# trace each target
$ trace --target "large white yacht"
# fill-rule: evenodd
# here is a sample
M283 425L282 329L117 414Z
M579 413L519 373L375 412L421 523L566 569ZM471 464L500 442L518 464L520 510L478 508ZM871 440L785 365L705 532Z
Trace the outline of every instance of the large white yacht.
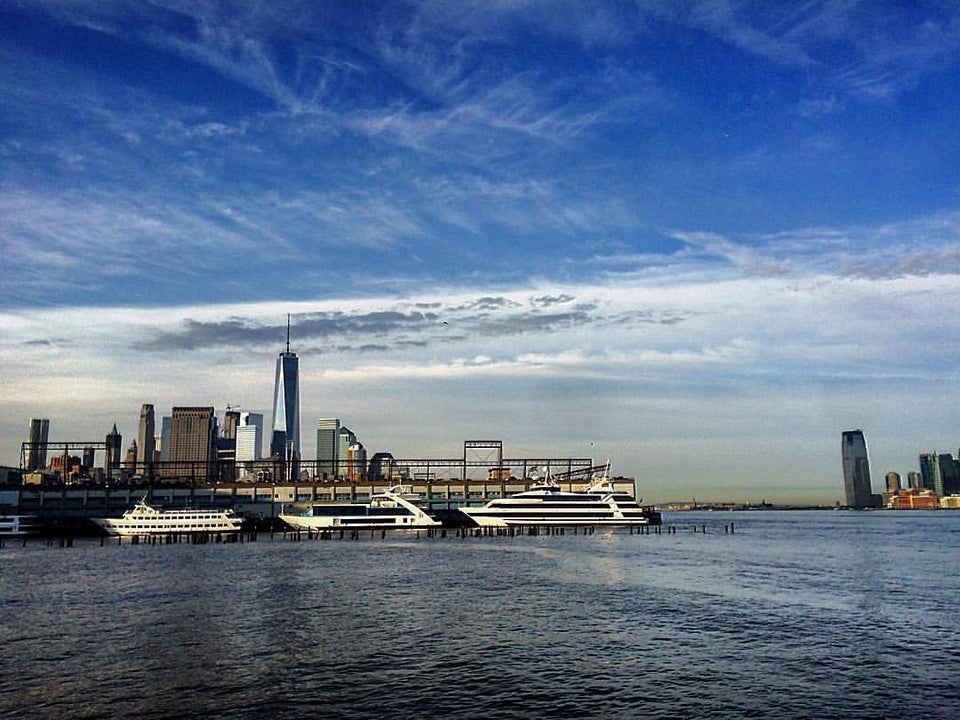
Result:
M94 518L93 521L111 535L130 536L187 534L188 533L228 533L237 532L241 529L242 519L234 514L232 510L202 509L159 509L148 505L144 498L131 509L126 511L121 518Z
M540 526L578 526L619 527L659 525L661 521L660 513L652 508L642 508L631 494L617 490L605 471L603 476L595 481L584 491L565 491L550 479L525 491L508 497L491 500L482 507L461 507L460 510L481 527Z
M442 524L413 503L417 496L408 493L402 485L396 485L382 492L373 494L369 503L321 503L312 505L306 512L300 515L281 514L279 518L296 530L369 529L416 529L439 528Z

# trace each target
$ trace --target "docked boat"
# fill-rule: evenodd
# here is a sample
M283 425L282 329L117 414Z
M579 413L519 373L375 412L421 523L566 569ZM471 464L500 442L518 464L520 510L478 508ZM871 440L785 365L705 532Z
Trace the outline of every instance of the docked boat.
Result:
M605 472L603 476L595 481L585 491L565 491L554 482L548 480L527 490L508 497L491 500L482 507L460 507L461 511L481 527L540 526L569 526L628 527L661 524L661 515L656 509L641 506L631 494L616 489Z
M166 535L208 533L232 533L241 531L242 519L234 514L233 510L201 509L161 509L148 505L144 498L131 509L126 511L121 518L93 518L94 522L111 535L132 536Z
M15 515L0 515L0 537L10 538L15 537L25 537L39 534L42 528L39 518L33 515Z
M421 529L438 528L442 525L414 503L418 496L406 491L402 485L396 485L382 492L373 494L369 503L323 503L313 504L305 513L297 515L281 514L280 519L296 530L371 529Z

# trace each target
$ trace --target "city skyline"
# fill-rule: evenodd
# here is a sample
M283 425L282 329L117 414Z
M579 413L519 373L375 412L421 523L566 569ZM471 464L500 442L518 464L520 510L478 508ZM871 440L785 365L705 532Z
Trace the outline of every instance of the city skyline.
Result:
M960 7L939 3L785 3L769 8L737 2L538 3L229 4L37 3L0 7L0 259L0 463L15 464L29 418L51 418L51 440L102 438L116 421L127 439L135 437L141 405L239 407L271 418L271 371L283 344L288 312L298 358L304 457L312 454L316 418L341 418L370 449L412 456L457 455L465 439L496 437L517 455L606 457L650 499L705 498L833 503L844 495L836 436L851 427L864 429L875 475L914 468L918 452L960 447L955 388L960 386L960 95Z

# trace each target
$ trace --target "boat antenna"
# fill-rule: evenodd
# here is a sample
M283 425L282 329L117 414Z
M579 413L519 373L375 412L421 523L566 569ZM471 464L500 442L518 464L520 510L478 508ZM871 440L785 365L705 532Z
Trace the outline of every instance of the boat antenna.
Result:
M289 354L290 352L290 315L288 312L287 317L287 321L286 344L286 353Z

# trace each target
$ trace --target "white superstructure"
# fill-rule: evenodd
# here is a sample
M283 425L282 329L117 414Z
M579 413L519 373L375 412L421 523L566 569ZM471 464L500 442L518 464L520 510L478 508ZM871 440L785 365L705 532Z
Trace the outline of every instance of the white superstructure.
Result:
M583 491L565 491L549 480L528 490L509 497L492 500L482 507L462 507L459 509L481 527L540 526L599 526L617 527L640 526L660 523L660 513L651 508L642 508L631 494L617 490L605 472L603 477L596 481Z
M296 530L367 529L419 529L440 527L441 523L431 517L413 502L417 497L407 492L403 486L397 485L382 492L373 494L368 504L356 503L324 503L312 505L303 515L281 514L279 518Z
M159 509L146 504L145 500L141 500L131 509L126 511L121 518L96 518L92 520L111 535L134 536L197 533L223 533L238 532L241 528L242 520L230 510L202 509Z

